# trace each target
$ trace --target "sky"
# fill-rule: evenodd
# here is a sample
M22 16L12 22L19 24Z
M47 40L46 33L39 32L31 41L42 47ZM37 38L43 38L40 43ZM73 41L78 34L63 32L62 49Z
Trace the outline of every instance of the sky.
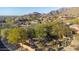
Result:
M56 7L0 7L0 15L5 16L9 15L10 16L19 15L23 15L35 12L43 13L47 13L53 10L56 10L60 8Z

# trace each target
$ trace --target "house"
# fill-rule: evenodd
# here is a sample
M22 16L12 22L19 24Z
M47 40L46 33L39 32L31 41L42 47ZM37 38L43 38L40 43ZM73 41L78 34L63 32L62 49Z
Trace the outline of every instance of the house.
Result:
M37 24L38 22L38 20L34 20L34 21L29 22L32 24Z
M27 19L20 18L16 18L15 20L16 22L15 23L19 25L26 25Z
M62 16L62 18L67 19L74 19L78 17L76 16Z
M5 20L0 20L0 26L2 26L7 22Z

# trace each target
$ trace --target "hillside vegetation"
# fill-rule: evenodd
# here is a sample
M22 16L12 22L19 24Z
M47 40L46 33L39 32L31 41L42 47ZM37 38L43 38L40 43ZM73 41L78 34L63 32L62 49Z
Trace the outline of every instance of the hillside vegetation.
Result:
M74 37L78 38L79 35L76 35L79 33L75 33L78 31L72 28L69 27L75 24L79 25L79 18L78 20L79 14L79 8L73 8L75 7L71 8L62 8L58 10L54 11L50 11L49 13L45 14L43 14L36 12L21 16L0 16L0 33L1 31L0 36L7 42L7 46L11 46L9 47L10 49L12 45L12 47L15 47L14 51L15 50L31 51L29 50L38 51L60 51L65 49L63 48L65 48L70 45L71 45L71 43L74 39Z

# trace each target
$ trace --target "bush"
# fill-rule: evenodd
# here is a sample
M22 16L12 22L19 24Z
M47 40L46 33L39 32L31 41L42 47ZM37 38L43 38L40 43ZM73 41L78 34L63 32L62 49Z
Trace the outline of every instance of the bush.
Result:
M13 44L17 44L19 42L23 42L21 41L27 39L27 37L26 30L22 28L13 28L9 30L8 33L7 40L8 38L8 43Z

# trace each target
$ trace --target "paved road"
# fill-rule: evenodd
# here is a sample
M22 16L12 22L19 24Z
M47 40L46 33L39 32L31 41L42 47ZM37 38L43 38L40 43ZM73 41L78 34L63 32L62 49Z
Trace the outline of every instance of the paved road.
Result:
M4 45L1 41L0 39L0 51L9 51Z

